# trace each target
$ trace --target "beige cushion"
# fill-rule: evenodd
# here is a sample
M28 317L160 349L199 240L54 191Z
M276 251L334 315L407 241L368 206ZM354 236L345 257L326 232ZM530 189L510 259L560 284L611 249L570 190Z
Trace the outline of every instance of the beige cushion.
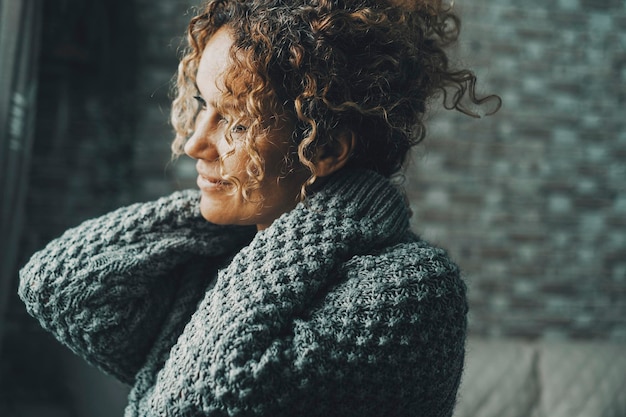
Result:
M512 341L490 340L468 340L465 370L459 392L458 402L454 417L531 417L534 405L538 400L538 391L533 372L533 363L537 360L535 348L531 345Z
M540 417L626 417L626 346L606 343L578 343L545 344L541 346L539 369L539 384L542 393L539 407Z
M464 375L461 383L455 417L626 417L626 345L603 342L537 342L533 343L511 340L492 340L470 339L468 343Z

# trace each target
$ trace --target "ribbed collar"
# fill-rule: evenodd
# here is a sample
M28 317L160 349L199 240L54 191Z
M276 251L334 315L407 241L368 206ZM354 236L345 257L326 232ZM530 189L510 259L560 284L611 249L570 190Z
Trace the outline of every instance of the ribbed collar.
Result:
M337 227L338 236L343 236L349 241L358 240L355 250L365 250L369 247L385 245L398 238L409 226L409 211L404 194L386 178L372 171L344 169L330 177L323 188L298 205L295 209L285 214L275 221L264 233L272 235L277 232L282 234L288 232L294 226L301 227L311 233L325 232L332 225ZM306 218L309 224L302 224Z

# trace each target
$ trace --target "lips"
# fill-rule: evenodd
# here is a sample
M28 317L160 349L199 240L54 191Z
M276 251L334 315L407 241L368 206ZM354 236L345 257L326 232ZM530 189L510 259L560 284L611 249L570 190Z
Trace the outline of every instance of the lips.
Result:
M201 190L212 191L223 189L229 186L230 183L219 178L206 175L199 173L197 180L197 185Z
M207 165L201 160L196 161L196 170L198 174L197 180L197 184L200 189L206 191L214 191L223 189L231 186L232 184L227 181L223 180L220 175L216 175L213 167Z

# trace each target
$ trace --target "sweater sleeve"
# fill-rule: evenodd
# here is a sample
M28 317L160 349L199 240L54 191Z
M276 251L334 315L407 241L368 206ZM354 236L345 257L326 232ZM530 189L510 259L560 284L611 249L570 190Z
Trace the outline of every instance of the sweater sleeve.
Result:
M245 244L252 236L250 228L217 226L204 221L199 213L197 192L184 191L147 203L139 203L124 207L98 218L89 220L63 234L34 255L20 271L19 295L26 305L27 311L60 341L89 362L129 384L141 366L176 298L186 288L199 288L199 284L181 283L180 280L192 275L183 273L192 257L204 259L228 255Z

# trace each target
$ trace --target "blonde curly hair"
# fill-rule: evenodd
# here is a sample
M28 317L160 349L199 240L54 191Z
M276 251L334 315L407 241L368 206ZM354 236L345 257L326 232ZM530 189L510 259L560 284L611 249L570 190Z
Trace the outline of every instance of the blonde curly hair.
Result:
M256 144L271 129L288 119L294 125L292 158L309 168L311 175L302 188L302 198L316 178L314 158L316 148L331 145L341 135L347 133L357 140L348 166L367 168L389 177L400 170L410 149L425 137L424 117L429 101L442 95L444 106L478 118L478 115L464 105L465 98L475 105L494 100L490 114L498 110L501 104L499 96L477 97L475 90L476 76L468 69L452 69L445 49L459 37L460 20L450 7L435 0L208 0L191 20L188 27L188 44L178 69L171 119L176 135L172 148L174 155L182 154L185 142L193 132L198 105L194 98L198 93L195 78L201 56L208 39L221 27L228 26L235 41L230 54L233 68L225 76L225 100L231 102L251 122L244 139L249 158L247 170L251 179L245 184L237 184L247 194L258 186L264 172L263 160Z

